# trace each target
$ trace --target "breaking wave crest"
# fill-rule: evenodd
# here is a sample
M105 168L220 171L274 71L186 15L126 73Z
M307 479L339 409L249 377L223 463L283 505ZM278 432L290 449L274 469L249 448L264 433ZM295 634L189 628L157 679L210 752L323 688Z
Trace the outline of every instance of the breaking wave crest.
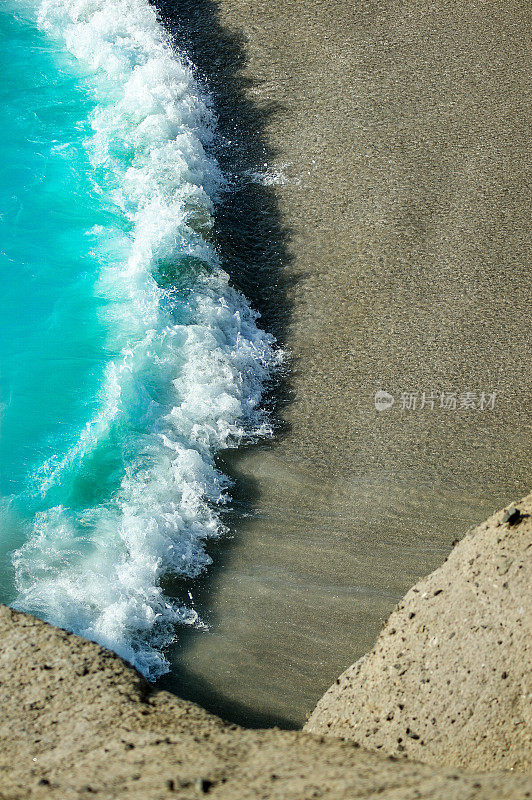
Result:
M270 425L259 407L264 384L282 357L271 337L259 329L245 298L230 286L211 241L212 215L217 196L225 189L224 178L209 150L216 126L212 110L186 63L173 50L148 0L45 0L38 4L38 25L77 58L95 102L90 117L91 132L86 142L95 190L119 211L123 224L92 228L100 268L93 290L100 301L99 318L107 333L109 352L95 412L64 451L46 459L35 472L34 483L44 503L33 518L27 540L13 554L17 596L14 605L113 649L152 680L169 669L163 650L175 638L175 625L200 623L193 608L173 603L163 592L160 579L167 574L195 577L210 564L204 542L224 531L218 508L227 501L228 481L215 465L215 453L247 438L270 434ZM91 503L82 502L71 487L92 474L100 484Z

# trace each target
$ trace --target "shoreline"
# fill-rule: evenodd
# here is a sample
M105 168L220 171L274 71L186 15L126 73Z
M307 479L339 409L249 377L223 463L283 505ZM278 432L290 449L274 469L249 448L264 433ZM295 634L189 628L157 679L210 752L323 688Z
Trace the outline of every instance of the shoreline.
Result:
M180 45L184 47L213 95L220 124L220 164L234 179L234 189L217 211L217 235L225 268L262 317L262 323L291 354L290 372L276 409L280 433L273 442L223 456L224 470L236 480L231 539L212 545L213 567L189 587L209 631L184 631L170 653L174 671L160 685L246 725L297 726L339 672L369 649L392 608L409 586L438 566L450 550L456 531L469 528L528 490L530 435L528 426L529 364L526 207L521 171L525 156L525 8L442 6L370 3L357 10L340 3L251 3L245 0L157 3ZM401 391L431 392L497 392L496 407L482 412L400 411ZM391 391L397 402L390 412L377 413L372 400L378 389Z
M270 441L220 453L213 464L233 479L232 502L223 515L231 535L208 542L204 563L214 562L199 578L180 577L182 564L154 584L167 612L166 595L191 605L205 624L178 628L177 641L155 653L171 660L172 674L150 684L135 647L117 652L0 603L0 800L76 800L87 797L186 800L208 795L221 800L413 800L521 800L532 796L531 648L532 494L513 502L530 485L530 352L525 192L521 184L525 125L521 5L471 5L371 1L353 8L334 0L301 5L295 0L149 0L178 15L166 23L213 93L221 120L216 155L232 184L219 206L213 238L233 284L263 313L264 330L290 352L290 367L266 399L279 433ZM125 578L123 585L93 557L90 564L123 608L130 576L106 538L95 544ZM146 544L159 542L144 483L134 495L140 512L134 529ZM183 506L194 513L205 492L204 474L187 471ZM86 582L93 607L102 596L83 565L67 577ZM170 461L162 476L172 502L178 487ZM111 21L127 51L143 41L141 28L128 41ZM253 366L239 360L238 385L243 388ZM83 634L116 647L116 641L87 626ZM47 579L54 600L61 596L62 583L51 573ZM208 294L214 305L223 305L225 286ZM68 565L68 529L57 558ZM31 564L25 569L34 590L42 585ZM246 304L229 316L239 324L250 310ZM212 423L212 405L204 404L206 427ZM197 370L214 384L202 360ZM167 97L180 97L178 82Z

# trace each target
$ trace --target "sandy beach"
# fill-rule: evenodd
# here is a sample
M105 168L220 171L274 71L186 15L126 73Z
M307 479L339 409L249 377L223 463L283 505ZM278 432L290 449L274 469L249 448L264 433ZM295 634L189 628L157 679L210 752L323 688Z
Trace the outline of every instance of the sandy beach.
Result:
M335 676L370 648L389 612L410 585L442 562L455 535L527 491L530 460L529 274L527 264L525 165L527 50L525 4L369 2L365 4L182 0L157 4L179 46L186 49L214 98L222 133L217 155L234 184L218 212L217 238L227 269L291 357L286 379L274 391L278 435L273 442L227 456L223 466L236 480L232 536L210 548L215 563L203 579L187 586L210 630L185 631L171 654L175 673L162 684L230 719L249 724L299 725ZM396 402L388 411L376 411L373 398L378 389L390 393ZM439 407L441 394L457 393L458 409ZM460 408L460 395L473 391L476 408ZM401 393L416 394L416 408L401 408ZM481 395L495 394L492 407L479 408Z
M37 4L6 3L0 13L4 80L0 150L8 167L0 177L3 288L2 322L2 459L0 510L3 549L0 608L0 800L104 798L323 800L521 800L532 796L531 609L532 496L530 484L532 370L527 175L529 39L524 4L368 0L363 3L230 0L38 0Z

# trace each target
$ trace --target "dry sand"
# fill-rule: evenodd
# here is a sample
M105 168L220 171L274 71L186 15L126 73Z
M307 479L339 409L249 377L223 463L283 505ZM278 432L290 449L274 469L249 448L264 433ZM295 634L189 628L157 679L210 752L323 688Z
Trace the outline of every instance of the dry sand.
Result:
M218 238L228 269L292 356L290 377L281 389L280 434L275 443L226 459L224 466L236 477L236 512L252 516L233 523L234 538L212 548L215 564L203 581L177 588L184 595L189 588L211 630L184 633L173 652L174 673L167 686L225 716L248 723L299 724L337 674L371 647L386 617L407 588L442 562L455 536L527 491L531 444L529 421L531 374L525 192L528 48L526 4L519 2L368 2L269 0L161 0L157 3L214 93L223 139L217 154L235 182L218 215ZM451 412L440 409L374 411L373 396L381 388L398 398L401 391L497 391L495 409ZM281 170L286 181L268 186L276 170Z

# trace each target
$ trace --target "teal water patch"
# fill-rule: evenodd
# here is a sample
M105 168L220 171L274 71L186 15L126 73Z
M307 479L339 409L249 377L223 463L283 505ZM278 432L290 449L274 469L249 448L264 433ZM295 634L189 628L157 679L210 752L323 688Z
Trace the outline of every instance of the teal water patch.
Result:
M7 552L25 540L27 520L43 506L36 473L59 452L73 445L84 422L97 411L97 394L109 357L117 354L109 351L110 336L100 322L102 301L94 292L100 268L98 228L120 229L128 224L124 216L94 185L91 165L83 142L90 133L89 116L95 104L72 55L59 51L14 4L0 9L0 69L3 77L0 87L0 268L2 287L0 298L0 492L3 527L9 525L8 535L3 535L0 579L3 599L12 599L14 590ZM62 485L63 499L64 503L74 487Z
M163 649L175 638L176 624L199 624L195 610L175 603L161 591L161 577L170 574L194 577L209 565L204 541L223 532L217 507L227 501L227 481L214 465L215 452L271 430L259 407L264 383L281 358L271 338L262 332L244 298L231 288L210 239L214 204L225 182L208 149L214 133L214 115L185 63L174 53L147 0L30 0L3 4L0 13L0 107L0 556L0 599L113 648L152 679L168 669Z

